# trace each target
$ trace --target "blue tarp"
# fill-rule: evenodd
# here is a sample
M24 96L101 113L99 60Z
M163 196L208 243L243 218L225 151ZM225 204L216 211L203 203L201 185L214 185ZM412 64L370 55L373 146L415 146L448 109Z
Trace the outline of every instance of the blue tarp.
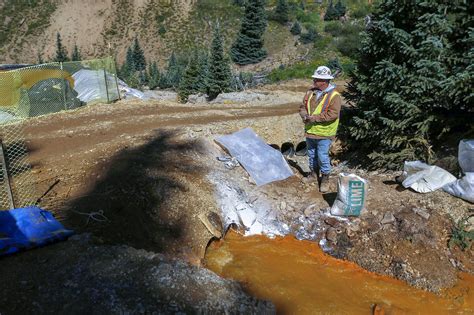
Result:
M11 254L16 252L22 250L45 245L49 243L65 239L74 233L73 231L65 229L63 225L56 220L51 213L34 206L30 207L22 208L12 210L0 211L0 256Z

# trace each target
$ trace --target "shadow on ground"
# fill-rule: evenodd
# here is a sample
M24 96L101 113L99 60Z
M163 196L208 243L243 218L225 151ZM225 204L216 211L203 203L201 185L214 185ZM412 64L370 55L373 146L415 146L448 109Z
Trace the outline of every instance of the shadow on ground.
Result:
M198 154L204 149L196 142L183 141L177 140L175 132L165 131L157 131L144 145L120 151L106 163L105 169L101 171L100 178L94 177L89 180L89 188L85 193L68 203L62 211L66 217L64 224L78 232L91 232L107 243L127 244L134 247L161 252L167 252L169 244L180 240L185 234L185 216L181 213L187 200L186 194L188 187L182 179L197 176L205 170L191 157L193 152ZM175 206L171 200L182 200L181 206ZM188 206L193 205L190 200Z

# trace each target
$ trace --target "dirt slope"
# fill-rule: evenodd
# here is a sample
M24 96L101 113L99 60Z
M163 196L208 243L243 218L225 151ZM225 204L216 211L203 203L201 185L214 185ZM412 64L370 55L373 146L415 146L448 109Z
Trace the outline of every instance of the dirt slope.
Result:
M335 172L354 172L369 180L368 212L359 218L339 221L326 213L336 195L336 177L331 177L332 193L321 195L314 184L302 184L301 179L306 157L290 159L295 175L283 181L257 187L242 167L229 170L215 158L226 153L212 141L217 136L250 127L269 143L298 142L303 139L302 126L296 108L302 92L281 91L285 86L266 87L266 99L252 103L236 104L204 104L184 105L168 101L121 101L111 105L102 104L81 108L74 111L33 118L25 125L25 133L38 186L38 196L49 190L48 194L41 200L40 206L51 211L68 227L78 232L93 233L93 244L101 246L97 251L107 250L102 244L118 244L160 253L166 257L181 258L195 265L200 265L206 246L213 236L200 219L214 213L220 214L223 201L217 192L221 188L235 193L240 202L251 203L258 209L263 203L276 214L276 219L287 226L288 232L301 237L323 242L325 249L337 257L354 261L369 270L402 279L413 285L433 291L455 284L457 271L474 272L472 247L462 251L446 246L454 219L459 220L470 213L473 205L442 192L420 194L400 188L393 180L396 173L383 173L349 169L342 164L336 167ZM54 250L63 251L64 245L49 247L12 258L19 270L37 270L31 257L63 260ZM9 273L10 285L2 284L3 293L14 288L10 284L24 281L19 272L1 267L1 272ZM28 277L25 283L30 288L27 296L39 298L41 287ZM60 287L66 278L59 277L50 285ZM99 270L96 274L106 277L111 270ZM429 217L420 216L415 209L422 209ZM291 85L290 90L300 91L301 87ZM133 282L138 274L128 274ZM11 258L1 260L7 265ZM92 298L83 303L93 303Z

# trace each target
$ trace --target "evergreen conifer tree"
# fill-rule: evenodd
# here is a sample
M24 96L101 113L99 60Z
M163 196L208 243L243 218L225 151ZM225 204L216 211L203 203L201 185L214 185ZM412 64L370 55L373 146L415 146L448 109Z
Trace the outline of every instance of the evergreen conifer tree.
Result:
M315 41L318 35L315 27L313 26L309 26L307 32L306 32L300 35L300 41L304 44L306 44L311 43Z
M129 69L129 72L135 72L136 70L134 58L134 54L132 49L130 46L127 50L125 64L127 65L127 69Z
M344 16L346 12L346 7L342 4L341 0L338 0L338 1L334 7L336 13L338 18Z
M79 49L78 50L77 44L75 44L73 50L73 51L71 55L71 61L78 61L82 60L82 58L80 54Z
M273 14L273 19L278 22L282 24L288 23L289 19L289 6L287 0L277 0L277 4L275 8L275 10Z
M172 52L172 53L169 60L166 75L166 79L170 87L174 88L174 89L178 88L183 70L181 65L180 65L176 56L174 52Z
M297 21L295 21L291 29L290 28L290 32L294 35L298 35L301 34L301 26L299 22Z
M54 60L56 62L63 62L68 61L68 54L66 48L63 46L60 34L61 33L57 32L56 49L56 54Z
M356 69L352 75L349 92L346 96L351 102L357 103L353 114L349 116L347 133L350 146L362 154L368 154L372 166L383 166L391 168L401 168L403 160L415 160L420 159L430 163L433 156L433 150L448 143L444 140L447 135L455 133L463 137L474 137L474 127L472 123L473 107L474 95L472 91L474 72L474 49L472 43L474 37L472 13L473 3L458 1L409 1L386 0L380 6L373 19L375 21L364 39Z
M263 36L267 23L265 10L264 8L265 0L246 0L245 13L241 26L240 31L234 43L231 48L230 53L232 60L237 64L241 65L257 63L264 59L267 55L266 51L263 47Z
M200 52L198 59L198 68L199 68L197 80L197 86L198 92L205 94L208 94L209 78L209 58L208 53L209 52L205 51L204 52Z
M140 71L142 71L146 69L146 63L144 53L140 45L137 37L135 37L135 39L133 49L133 56L134 66L135 70Z
M222 37L221 37L219 24L217 23L215 27L214 26L213 37L211 47L211 53L209 65L209 98L214 99L219 94L230 90L231 79L232 75L230 67L227 59L224 55L223 44Z
M150 89L151 90L156 89L154 88L158 87L160 78L160 73L156 62L154 62L149 66L148 73L148 85Z
M332 20L337 20L339 17L339 15L333 4L332 0L330 0L329 4L325 13L324 18L325 21Z
M244 6L245 4L245 0L233 0L233 4L239 6Z
M180 101L184 103L187 102L189 95L193 94L198 92L198 78L199 72L198 55L196 51L189 59L188 64L185 70L182 78L179 85L178 90L178 96Z

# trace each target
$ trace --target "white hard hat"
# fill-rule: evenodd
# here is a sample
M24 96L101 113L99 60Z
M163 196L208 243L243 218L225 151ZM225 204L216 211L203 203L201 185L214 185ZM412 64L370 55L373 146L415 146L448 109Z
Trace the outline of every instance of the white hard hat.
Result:
M335 78L331 75L331 71L328 67L324 66L319 66L315 71L313 75L312 74L312 78L321 79L325 79L330 80Z

